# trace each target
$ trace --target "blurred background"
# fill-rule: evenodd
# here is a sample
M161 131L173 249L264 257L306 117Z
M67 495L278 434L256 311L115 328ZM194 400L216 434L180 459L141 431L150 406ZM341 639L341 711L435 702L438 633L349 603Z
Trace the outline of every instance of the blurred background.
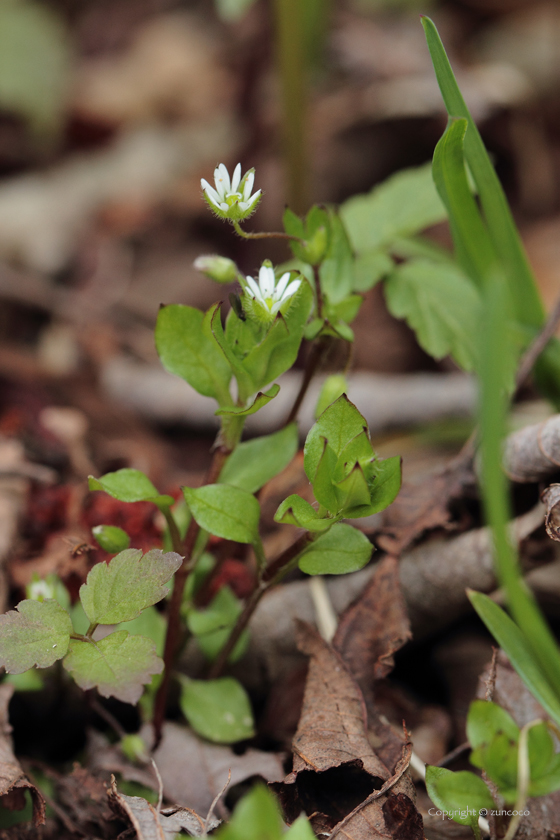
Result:
M549 309L560 290L560 7L554 0L160 0L0 0L0 435L24 440L29 456L58 469L67 462L71 434L46 420L43 410L51 405L75 408L87 422L96 463L101 471L129 464L148 470L157 482L162 442L152 434L155 424L166 428L168 446L190 426L194 442L173 462L179 469L202 470L213 429L205 425L213 410L192 413L163 386L152 338L159 303L179 302L207 308L224 291L193 270L192 262L200 253L218 253L234 258L245 273L255 273L264 256L280 262L289 256L283 244L244 242L211 215L202 199L200 177L210 180L216 163L256 168L256 185L266 196L247 229L278 230L285 204L302 213L314 202L340 202L375 185L396 171L428 161L447 122L419 19L421 12L434 17L463 91L504 184ZM371 289L358 317L353 369L392 375L454 371L452 362L434 363L418 346L411 331L387 313L380 288ZM446 224L428 232L439 243L451 246ZM472 390L462 401L472 407Z

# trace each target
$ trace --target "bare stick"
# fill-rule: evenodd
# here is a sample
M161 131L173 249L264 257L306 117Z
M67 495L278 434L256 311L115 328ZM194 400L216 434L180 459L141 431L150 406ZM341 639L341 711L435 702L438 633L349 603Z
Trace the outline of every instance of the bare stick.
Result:
M517 392L521 386L525 382L538 358L554 335L560 323L560 296L546 321L543 328L525 352L521 360L516 377L515 386Z

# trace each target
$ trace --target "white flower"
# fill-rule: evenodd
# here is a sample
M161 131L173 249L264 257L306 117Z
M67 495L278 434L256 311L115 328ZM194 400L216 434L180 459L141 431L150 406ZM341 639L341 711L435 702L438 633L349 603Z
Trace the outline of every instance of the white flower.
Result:
M246 277L247 284L245 288L245 294L263 308L269 319L275 316L283 306L298 290L301 284L301 279L290 281L290 272L284 273L277 283L272 265L265 264L260 267L258 283L250 276Z
M201 185L204 192L204 196L211 209L221 218L233 221L240 221L249 217L254 211L259 203L262 191L260 189L251 196L251 191L253 187L255 173L253 169L248 170L242 178L241 173L241 164L238 163L231 178L225 165L221 163L216 168L214 172L215 189L205 179L201 179Z

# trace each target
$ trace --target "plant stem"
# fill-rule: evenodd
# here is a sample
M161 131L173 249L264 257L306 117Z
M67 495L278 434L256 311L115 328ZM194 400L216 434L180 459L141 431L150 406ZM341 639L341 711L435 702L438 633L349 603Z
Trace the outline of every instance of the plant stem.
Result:
M165 518L169 531L174 551L182 556L183 546L180 534L174 517L169 507L167 506L160 508Z
M282 232L256 232L258 233L244 231L238 222L234 221L232 224L237 234L243 238L252 240L269 239L273 238L277 239L292 240L303 243L303 240L299 237Z
M556 331L560 322L560 297L547 319L542 329L525 352L518 367L515 384L516 393L527 379L535 363Z
M306 128L307 114L306 101L307 73L304 30L304 0L275 0L275 24L277 60L280 77L281 86L283 121L283 139L288 190L287 195L288 203L296 214L301 215L308 209L308 162Z
M281 580L295 564L299 556L305 548L317 536L305 532L275 560L265 568L257 585L251 596L245 603L244 608L231 632L227 641L209 672L209 678L214 679L220 676L226 664L231 653L244 630L247 626L256 608L264 594Z
M312 347L306 365L302 382L294 403L287 417L283 424L284 427L295 421L302 403L308 390L309 386L327 351L330 343L327 337L324 337L315 342Z
M193 552L200 529L193 517L186 532L184 545L179 544L180 553L184 556L183 563L175 575L173 588L168 610L168 621L164 652L164 667L163 677L155 699L153 723L155 743L154 748L158 745L161 739L172 667L176 656L181 636L181 618L180 613L186 579L192 570ZM224 444L219 444L214 453L213 459L205 480L204 484L212 484L216 482L224 465L233 448Z

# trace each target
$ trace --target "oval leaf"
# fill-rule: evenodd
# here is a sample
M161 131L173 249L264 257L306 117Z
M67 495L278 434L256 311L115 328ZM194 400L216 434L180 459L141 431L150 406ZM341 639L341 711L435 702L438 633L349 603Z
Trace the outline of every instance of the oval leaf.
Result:
M220 475L220 483L236 486L253 494L285 468L296 454L298 446L298 435L297 424L293 423L281 430L272 434L256 438L238 445L228 459Z
M91 622L97 624L114 624L131 620L137 617L143 609L160 601L167 593L166 584L181 565L182 557L174 552L165 553L155 548L143 556L141 549L127 549L116 556L107 564L102 562L95 565L89 573L86 582L80 589L80 599L87 615Z
M183 712L192 727L197 733L210 740L219 743L232 743L252 737L254 733L253 717L248 695L237 680L229 677L207 681L192 680L182 676L180 704Z
M106 525L99 525L92 528L92 533L100 546L104 551L113 554L123 551L129 548L130 543L130 539L127 533L122 529L116 526Z
M182 489L193 516L201 528L216 536L242 543L254 543L258 537L258 527L260 515L260 505L254 496L246 491L234 486L219 484L213 484L194 489L186 487Z
M161 495L145 474L138 470L128 468L124 468L117 471L106 474L99 479L89 475L89 490L102 490L118 500L129 503L141 501L150 501L157 505L172 505L174 501L173 497L166 495Z
M56 601L51 599L42 601L26 600L19 603L16 609L0 616L0 665L4 667L8 673L20 674L32 667L47 668L66 654L73 629L69 615Z
M86 691L96 686L101 695L105 697L115 697L123 702L134 704L140 699L145 684L151 682L152 676L162 672L165 663L156 655L154 642L142 636L132 636L124 629L111 634L100 641L90 642L72 640L63 665L72 675L77 684Z
M304 572L311 575L320 574L342 574L360 570L369 560L373 550L373 546L364 534L348 524L342 523L335 523L327 533L322 535L310 545L300 557L299 561L299 568Z

